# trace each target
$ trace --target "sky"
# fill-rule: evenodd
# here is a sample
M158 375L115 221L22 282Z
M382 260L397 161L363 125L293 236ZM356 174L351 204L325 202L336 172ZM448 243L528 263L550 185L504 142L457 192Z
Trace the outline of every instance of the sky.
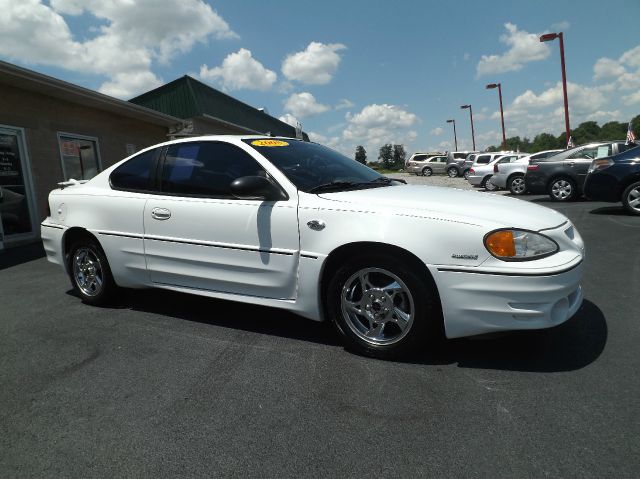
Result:
M571 125L576 126L586 120L626 122L640 113L640 0L526 1L394 1L274 0L270 2L242 0L0 0L0 59L125 100L187 74L294 125L298 120L312 139L352 155L357 145L365 145L370 162L384 143L404 144L409 154L416 151L453 150L453 130L447 119L456 119L459 150L471 150L471 131L468 110L460 110L462 104L472 104L477 150L501 143L498 90L485 90L486 83L502 83L507 136L532 137L544 131L558 135L564 131L559 42L539 43L540 33L564 32Z

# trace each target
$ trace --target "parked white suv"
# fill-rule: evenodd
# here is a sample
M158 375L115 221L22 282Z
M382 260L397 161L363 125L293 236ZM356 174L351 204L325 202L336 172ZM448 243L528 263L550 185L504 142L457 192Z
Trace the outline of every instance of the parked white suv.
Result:
M512 195L523 195L526 191L524 177L530 159L536 160L546 158L565 150L546 150L521 158L514 162L506 164L499 164L494 165L494 171L489 182L496 189L508 189Z

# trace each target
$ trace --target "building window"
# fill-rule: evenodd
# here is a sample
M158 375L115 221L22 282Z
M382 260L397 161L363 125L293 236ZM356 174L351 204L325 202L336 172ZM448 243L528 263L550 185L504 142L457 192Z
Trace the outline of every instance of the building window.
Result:
M63 133L59 133L58 136L64 179L65 181L70 179L83 180L90 179L96 175L101 169L98 148L98 142L97 138L88 137L77 135Z

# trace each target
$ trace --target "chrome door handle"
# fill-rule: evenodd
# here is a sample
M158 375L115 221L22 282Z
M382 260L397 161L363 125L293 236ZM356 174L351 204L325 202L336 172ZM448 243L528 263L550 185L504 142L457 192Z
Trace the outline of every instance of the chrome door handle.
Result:
M572 167L575 165L575 162L569 162L569 166Z
M168 209L164 208L153 208L151 212L151 215L154 219L159 220L166 220L170 218L171 217L171 213Z

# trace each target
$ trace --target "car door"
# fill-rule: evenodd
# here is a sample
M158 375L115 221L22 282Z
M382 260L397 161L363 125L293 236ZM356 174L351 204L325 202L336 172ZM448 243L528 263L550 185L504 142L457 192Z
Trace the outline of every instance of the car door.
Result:
M433 169L434 173L444 173L446 169L447 162L447 158L443 156L439 156L432 160L433 164Z
M592 145L588 146L572 154L565 159L564 164L565 169L574 179L580 187L583 185L585 180L588 169L593 160L612 155L612 145L610 144Z
M149 199L144 211L145 253L150 280L154 283L197 289L281 299L295 299L299 246L297 211L297 196L281 201L241 200L230 195L230 184L235 179L244 176L269 176L258 161L240 147L226 142L195 141L177 143L169 146L159 174L160 194Z

